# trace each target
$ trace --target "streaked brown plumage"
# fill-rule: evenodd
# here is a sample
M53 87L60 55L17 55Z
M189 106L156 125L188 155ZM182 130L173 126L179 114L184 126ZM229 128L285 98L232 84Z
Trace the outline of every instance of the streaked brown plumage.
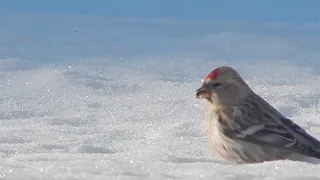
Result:
M209 74L200 88L198 89L196 94L197 98L208 100L208 108L206 124L206 132L212 146L216 153L223 158L229 161L237 163L260 163L260 162L286 159L310 162L315 162L316 159L320 159L320 142L292 121L284 116L266 101L254 92L236 71L232 67L223 66L216 69Z

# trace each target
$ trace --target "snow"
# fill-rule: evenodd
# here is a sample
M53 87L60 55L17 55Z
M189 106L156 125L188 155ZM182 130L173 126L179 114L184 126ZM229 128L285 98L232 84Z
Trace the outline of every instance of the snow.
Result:
M318 107L320 96L320 84L316 48L310 44L300 48L295 42L295 35L285 40L265 35L244 35L240 33L227 33L228 40L210 45L208 38L217 39L226 37L226 32L202 37L166 37L162 42L159 38L149 40L148 44L152 44L152 40L164 47L169 42L176 42L171 47L180 46L172 51L163 50L146 54L140 52L131 56L124 47L122 57L115 55L107 57L97 51L90 51L82 58L75 57L66 62L58 58L70 57L65 51L55 60L43 62L35 59L43 56L50 51L58 51L61 47L54 49L46 49L46 39L41 44L43 51L39 57L35 42L33 47L26 47L30 54L26 56L14 48L0 60L0 125L1 129L0 140L0 179L49 179L220 179L262 179L266 180L281 179L320 179L320 166L301 162L279 161L247 165L234 165L217 158L211 150L204 132L205 102L195 98L195 90L202 84L201 79L219 65L229 65L238 70L252 88L285 115L299 124L315 137L320 139L320 111ZM68 33L63 36L59 34L56 45L60 45L65 37L71 44L84 48L93 44L76 44ZM230 50L211 53L210 46L213 50L219 43L223 46L228 46ZM88 26L78 27L79 33L86 28L87 38L92 33ZM292 53L298 57L305 58L306 62L290 59ZM266 54L258 55L265 49L269 49ZM119 47L117 54L121 54L121 42ZM308 42L306 36L301 42ZM244 42L251 43L247 48ZM195 51L189 52L193 47ZM20 55L28 58L20 58Z

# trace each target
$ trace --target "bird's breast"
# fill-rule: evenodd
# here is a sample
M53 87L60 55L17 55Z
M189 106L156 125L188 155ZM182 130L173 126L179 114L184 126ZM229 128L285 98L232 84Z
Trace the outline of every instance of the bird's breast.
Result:
M217 155L227 159L230 159L230 157L234 153L232 152L234 148L233 147L235 143L234 140L230 139L230 138L223 134L221 125L220 125L218 120L219 118L218 114L212 113L207 115L209 116L208 117L206 121L206 133L208 137L213 150L214 150Z

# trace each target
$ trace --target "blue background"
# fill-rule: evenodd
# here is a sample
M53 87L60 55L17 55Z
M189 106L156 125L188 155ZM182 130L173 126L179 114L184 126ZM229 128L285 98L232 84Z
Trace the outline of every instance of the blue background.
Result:
M295 0L268 0L263 1L253 0L225 0L221 1L205 0L198 1L193 0L55 0L0 0L0 59L15 58L47 63L83 59L115 57L119 60L132 59L146 55L155 55L176 56L176 54L193 55L198 58L235 60L244 59L287 59L304 62L317 62L320 55L320 1L316 0L299 1Z
M244 0L240 1L234 0L222 0L224 1L204 0L199 1L193 0L89 0L57 0L53 1L45 0L0 0L0 11L14 13L42 13L65 14L78 14L101 15L111 17L126 17L149 18L168 18L191 19L209 19L235 21L257 21L261 22L272 21L282 21L294 23L317 21L320 19L320 1L314 0L307 0L303 1L293 0L268 0L263 1L251 0Z

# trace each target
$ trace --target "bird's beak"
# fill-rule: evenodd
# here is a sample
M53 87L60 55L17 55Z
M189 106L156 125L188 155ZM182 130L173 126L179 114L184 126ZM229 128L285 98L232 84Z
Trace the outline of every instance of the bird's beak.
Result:
M202 85L199 89L196 90L196 98L201 99L210 99L212 97L212 93L206 85Z

